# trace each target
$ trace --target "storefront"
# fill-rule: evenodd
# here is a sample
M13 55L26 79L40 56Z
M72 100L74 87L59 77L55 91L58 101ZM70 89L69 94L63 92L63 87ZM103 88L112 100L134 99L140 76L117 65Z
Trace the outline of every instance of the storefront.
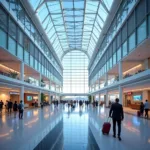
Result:
M150 91L148 90L143 90L145 91L140 90L142 91L130 92L124 93L124 105L125 107L129 107L133 109L139 109L140 107L141 102L145 103L145 99L146 100L150 101Z

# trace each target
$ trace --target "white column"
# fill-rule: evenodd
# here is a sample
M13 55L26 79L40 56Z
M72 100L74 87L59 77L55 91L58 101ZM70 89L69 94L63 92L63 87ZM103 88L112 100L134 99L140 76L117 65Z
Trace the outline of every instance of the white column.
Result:
M49 104L51 104L51 96L49 92Z
M119 65L119 81L122 80L122 62L120 60Z
M105 93L105 98L106 106L109 106L108 93L107 89Z
M119 100L120 104L123 104L123 93L122 88L123 87L119 86Z
M93 95L91 95L91 103L93 103Z
M105 86L109 85L108 84L108 73L106 73L105 76Z
M20 93L20 101L21 99L24 105L24 86L21 86Z
M41 86L41 82L42 76L41 78L41 74L40 72L39 83L40 88Z
M20 80L23 81L24 81L24 62L21 62L20 67Z
M38 96L38 105L40 108L41 98L41 91L40 89Z

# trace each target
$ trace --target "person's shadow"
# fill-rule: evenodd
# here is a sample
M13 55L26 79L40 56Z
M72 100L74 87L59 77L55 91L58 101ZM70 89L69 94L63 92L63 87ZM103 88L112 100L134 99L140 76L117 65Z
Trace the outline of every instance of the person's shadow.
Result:
M81 117L83 113L81 109L79 111L79 116Z

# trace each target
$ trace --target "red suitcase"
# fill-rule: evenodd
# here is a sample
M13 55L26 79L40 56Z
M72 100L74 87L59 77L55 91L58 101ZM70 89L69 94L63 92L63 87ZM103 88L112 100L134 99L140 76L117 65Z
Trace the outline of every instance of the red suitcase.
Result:
M137 111L137 116L140 117L141 115L140 111Z
M104 134L109 134L109 133L111 126L110 122L108 120L106 123L105 121L103 125L102 132Z

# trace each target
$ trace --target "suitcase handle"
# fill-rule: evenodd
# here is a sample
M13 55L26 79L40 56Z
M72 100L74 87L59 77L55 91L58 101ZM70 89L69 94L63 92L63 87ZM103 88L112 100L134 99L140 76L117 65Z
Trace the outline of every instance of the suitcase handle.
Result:
M111 122L111 118L109 116L107 119L107 122L111 123L109 122Z

